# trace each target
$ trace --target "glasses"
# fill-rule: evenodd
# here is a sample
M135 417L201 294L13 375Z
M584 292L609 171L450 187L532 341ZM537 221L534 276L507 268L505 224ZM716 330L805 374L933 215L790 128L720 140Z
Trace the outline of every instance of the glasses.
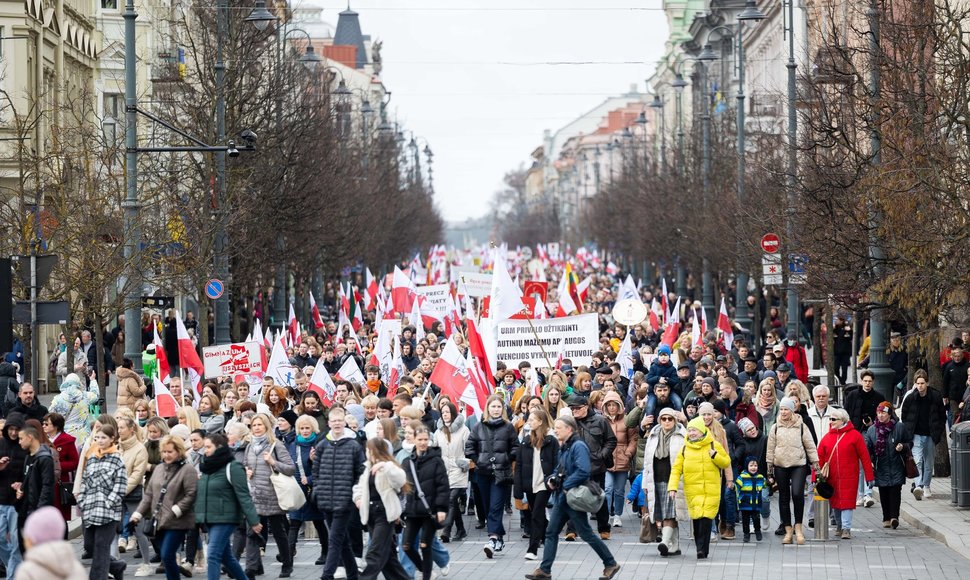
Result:
M666 417L661 417L660 420L662 422L673 422L674 420L674 418L673 417L665 416Z
M831 422L840 422L841 420L837 418L829 418L828 421Z

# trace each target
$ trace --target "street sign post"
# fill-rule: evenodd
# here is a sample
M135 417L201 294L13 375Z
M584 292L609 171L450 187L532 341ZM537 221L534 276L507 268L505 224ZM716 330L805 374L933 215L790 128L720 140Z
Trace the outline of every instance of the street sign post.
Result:
M221 297L225 290L223 281L218 279L209 279L205 286L205 293L208 298L215 300Z
M808 262L808 256L801 254L790 254L788 266L789 274L789 284L805 284L807 280L806 271L806 266Z
M778 235L774 233L766 233L761 240L761 249L767 254L774 254L778 252L780 248L780 239Z
M783 282L781 256L779 253L767 253L763 255L762 263L763 265L763 279L765 285L781 285Z

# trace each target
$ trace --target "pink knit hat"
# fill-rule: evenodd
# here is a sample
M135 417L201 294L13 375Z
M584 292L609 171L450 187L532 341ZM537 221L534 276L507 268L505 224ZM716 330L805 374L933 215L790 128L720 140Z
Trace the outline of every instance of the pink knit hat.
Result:
M23 531L23 537L30 540L34 546L54 541L63 540L66 532L66 524L60 511L52 506L45 506L35 511L27 518Z

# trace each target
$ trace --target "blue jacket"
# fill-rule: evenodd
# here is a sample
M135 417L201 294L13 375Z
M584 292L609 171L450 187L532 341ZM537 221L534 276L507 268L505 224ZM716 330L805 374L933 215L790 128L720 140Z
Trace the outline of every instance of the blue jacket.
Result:
M626 499L632 503L639 506L646 506L647 501L645 491L642 486L642 472L635 477L632 483Z
M762 502L762 491L765 486L765 477L761 474L752 475L745 469L737 478L735 484L740 511L760 511Z
M557 470L562 476L562 480L555 494L555 502L560 503L565 503L565 496L563 492L578 486L589 480L590 474L590 450L581 436L574 434L560 449Z
M651 389L658 383L661 378L666 378L671 387L679 382L676 367L670 362L665 365L661 365L658 361L654 361L651 365L646 380Z

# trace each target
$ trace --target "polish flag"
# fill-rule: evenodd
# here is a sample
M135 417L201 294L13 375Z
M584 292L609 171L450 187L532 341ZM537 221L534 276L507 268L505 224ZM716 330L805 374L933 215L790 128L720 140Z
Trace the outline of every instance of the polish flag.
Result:
M339 379L354 382L359 385L364 385L366 382L364 375L353 357L348 357L347 359L338 370L335 376Z
M723 337L723 342L726 349L730 349L733 344L734 338L733 329L728 314L724 297L722 296L719 313L717 321L717 328L722 331Z
M460 400L473 409L478 416L484 408L485 398L480 390L482 385L476 387L477 380L473 378L473 374L469 369L469 363L463 355L454 340L448 340L430 377L430 382L438 386L442 393L449 395L455 401Z
M576 285L576 289L578 293L580 301L579 306L581 310L582 304L586 301L589 288L590 288L592 280L592 276L588 276Z
M197 403L201 394L201 380L204 373L204 367L196 349L189 336L179 313L176 310L176 316L179 358L181 367L186 369L189 380L192 386L193 400Z
M523 311L523 305L521 291L513 281L507 269L505 262L497 255L493 272L489 306L489 316L493 327Z
M411 311L408 315L408 322L415 327L415 336L418 341L423 340L426 335L424 321L421 314L419 301L420 302L423 297L418 297L418 299L413 302Z
M610 275L614 276L619 273L619 269L617 265L611 261L608 261L606 268L606 272Z
M660 327L660 321L663 315L658 315L658 309L659 307L656 298L653 298L649 309L649 322L652 328L655 332L659 331Z
M469 354L475 357L484 377L490 385L494 383L494 378L482 338L475 321L475 311L467 294L465 298L466 304L465 316L467 335L467 339L469 346Z
M318 394L323 404L328 408L332 407L335 400L336 387L332 379L326 370L325 365L319 362L315 367L312 375L309 381L308 389Z
M262 339L264 347L266 351L271 351L273 347L272 333L270 328L267 327L264 334Z
M160 378L163 383L168 384L170 380L170 367L164 347L164 345L157 331L157 327L153 325L154 336L153 341L155 348L157 367Z
M165 384L164 384L155 377L154 379L154 385L156 408L156 415L163 418L168 418L175 417L180 406L178 402Z
M665 329L661 339L661 344L666 344L672 351L679 335L679 323L676 321L670 321Z
M321 316L319 309L312 293L310 290L309 294L311 307L311 313L315 328L318 330L324 327L324 323Z
M376 279L367 267L365 270L365 280L366 286L364 294L364 305L365 309L370 310L376 306L378 294L378 284Z
M401 340L394 340L393 356L389 372L387 375L387 384L388 388L386 397L393 400L398 391L401 378L407 371L402 359Z
M299 326L297 321L293 304L289 305L288 327L289 335L289 344L293 346L297 345L299 340Z
M392 281L392 287L391 294L396 312L401 313L406 313L410 312L417 297L417 293L414 284L408 276L395 265Z
M663 321L664 323L668 322L670 317L669 313L668 290L667 292L666 282L664 277L662 277L661 301Z
M698 321L699 316L698 315L697 310L694 310L691 318L692 322L691 335L691 343L694 345L702 345L702 336Z
M569 282L570 268L568 264L563 273L557 292L559 297L556 313L556 317L567 316L580 309L569 290Z

